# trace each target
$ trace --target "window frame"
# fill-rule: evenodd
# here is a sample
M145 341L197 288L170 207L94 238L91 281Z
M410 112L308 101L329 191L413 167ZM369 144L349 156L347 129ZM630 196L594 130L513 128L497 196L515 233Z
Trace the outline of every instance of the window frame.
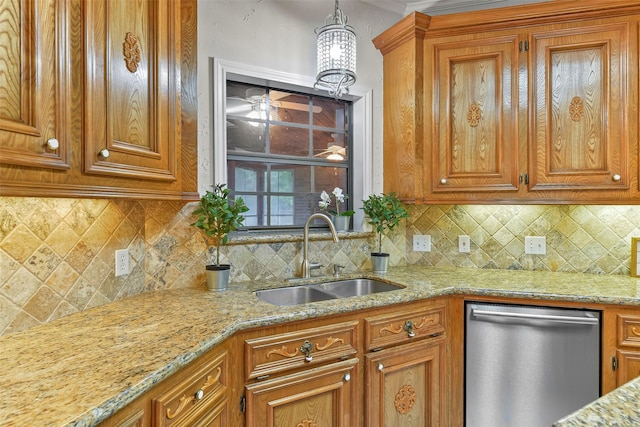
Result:
M313 89L315 80L309 77L252 66L210 57L210 67L212 71L212 85L213 95L211 99L211 109L213 117L213 130L210 141L212 149L210 163L213 167L213 180L210 184L227 182L227 139L225 122L226 118L226 85L228 74L238 75L263 80L277 82L284 85L291 85L303 87L311 93L326 96L325 92ZM373 181L372 161L373 157L372 120L372 90L363 90L355 85L350 88L350 95L353 99L351 124L352 130L352 194L353 209L357 212L354 216L353 227L354 231L364 230L362 206L362 200L372 193Z

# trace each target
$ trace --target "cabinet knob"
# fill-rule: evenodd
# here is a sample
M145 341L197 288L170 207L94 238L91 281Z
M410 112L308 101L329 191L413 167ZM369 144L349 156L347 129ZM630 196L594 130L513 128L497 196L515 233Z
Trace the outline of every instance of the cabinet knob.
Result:
M379 371L383 371L384 367L382 363L381 363L377 365L377 370Z
M104 158L108 158L110 155L110 153L108 149L104 148L105 149L100 150L99 155Z
M614 182L619 182L621 180L621 176L618 174L614 174L612 178Z
M447 179L446 178L442 178L440 181L441 184L445 184L447 183Z
M200 389L196 391L194 395L194 399L197 401L200 401L204 396L204 391L201 389Z
M58 140L54 138L50 138L49 140L48 138L46 145L48 149L52 150L56 150L59 148L59 144L60 145Z
M349 373L346 373L343 378L345 382L349 382L351 378Z

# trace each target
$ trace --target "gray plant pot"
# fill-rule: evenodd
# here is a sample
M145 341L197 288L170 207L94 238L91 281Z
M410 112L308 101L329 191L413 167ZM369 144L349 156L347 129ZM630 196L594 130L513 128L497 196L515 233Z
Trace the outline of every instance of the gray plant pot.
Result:
M387 253L371 253L371 257L373 272L379 274L383 274L387 273L388 268L389 254Z
M336 230L337 231L348 231L350 226L351 216L345 216L331 215L331 219L333 223Z
M206 265L207 281L207 286L210 291L223 291L227 289L229 281L230 271L230 265L226 264L218 265Z

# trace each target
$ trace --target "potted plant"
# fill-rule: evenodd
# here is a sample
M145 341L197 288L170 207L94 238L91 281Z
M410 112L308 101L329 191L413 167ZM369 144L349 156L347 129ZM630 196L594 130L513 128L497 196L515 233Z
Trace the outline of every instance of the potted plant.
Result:
M228 239L228 233L236 230L242 226L244 220L243 213L249 210L241 197L231 201L228 196L230 191L225 184L217 184L212 191L208 191L202 197L198 206L192 213L199 216L193 225L203 230L208 238L212 241L216 248L216 264L206 266L207 274L207 283L210 290L220 291L226 289L229 281L230 264L220 264L220 247L226 244Z
M328 213L331 217L331 219L337 231L348 231L350 226L350 221L355 212L352 210L346 210L340 211L340 204L345 202L348 196L344 194L342 189L336 186L330 195L326 191L322 191L319 203L320 208ZM330 210L328 209L332 201L332 195L335 202L335 210Z
M399 224L400 220L409 216L407 211L404 206L395 193L391 193L378 195L370 195L368 199L363 201L363 209L365 214L368 218L368 223L372 225L378 236L378 252L371 252L372 264L374 273L387 273L389 254L382 252L382 238L383 234L394 229Z

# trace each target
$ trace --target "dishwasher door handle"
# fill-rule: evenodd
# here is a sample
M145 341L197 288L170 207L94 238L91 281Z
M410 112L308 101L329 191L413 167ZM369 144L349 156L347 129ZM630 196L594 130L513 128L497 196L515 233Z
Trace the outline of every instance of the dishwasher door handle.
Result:
M599 322L599 318L588 315L590 317L569 316L553 315L528 313L510 312L494 311L477 309L473 308L471 313L473 317L484 318L497 317L517 319L550 321L549 322L566 324L597 325Z

